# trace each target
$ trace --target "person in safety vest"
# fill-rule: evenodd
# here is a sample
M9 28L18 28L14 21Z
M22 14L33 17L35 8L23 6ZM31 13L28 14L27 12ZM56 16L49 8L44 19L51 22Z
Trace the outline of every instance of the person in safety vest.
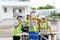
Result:
M21 32L22 24L22 16L18 16L16 21L15 21L13 25L14 26L13 29L12 37L13 35L13 40L20 40L20 35L17 34Z
M25 22L25 26L28 27L29 27L30 15L27 15L26 18L25 17L23 21Z
M47 21L45 16L43 16L42 19L43 23L42 21L42 29L49 29L47 30L51 33L50 23ZM48 35L43 36L46 37L48 40ZM42 40L45 40L43 37Z
M32 17L32 12L30 12L30 29L29 27L30 30L28 31L38 31L38 22L37 24L36 16Z
M35 16L34 18L33 16L32 21L32 30L34 31L38 31L38 24Z
M38 29L42 29L41 28L42 19L39 17L36 18L38 25Z
M38 29L39 33L41 28L42 30L41 22L42 24L42 19L39 17L36 18L38 25ZM39 34L39 40L41 40L41 36Z
M30 31L34 31L37 32L38 30L38 25L37 21L35 17L33 17L31 21L30 19Z

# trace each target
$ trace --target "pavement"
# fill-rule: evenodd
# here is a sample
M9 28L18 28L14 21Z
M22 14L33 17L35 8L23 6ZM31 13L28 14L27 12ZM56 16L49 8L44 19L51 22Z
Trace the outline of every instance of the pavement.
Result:
M0 29L0 38L5 38L12 37L12 28L8 29Z
M13 40L12 37L11 33L12 35L12 28L9 29L0 29L0 40Z
M0 40L14 40L11 38L0 38Z
M0 40L13 40L12 37L11 33L12 35L12 28L9 29L0 29ZM59 40L60 40L60 39L59 38Z

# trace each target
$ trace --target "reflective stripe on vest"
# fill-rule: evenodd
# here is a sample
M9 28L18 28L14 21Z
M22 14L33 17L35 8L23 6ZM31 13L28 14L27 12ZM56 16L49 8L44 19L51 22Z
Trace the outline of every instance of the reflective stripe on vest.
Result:
M13 34L11 35L16 36L20 36L17 34L21 32L22 24L22 22L17 28L13 27ZM20 22L16 21L17 24Z

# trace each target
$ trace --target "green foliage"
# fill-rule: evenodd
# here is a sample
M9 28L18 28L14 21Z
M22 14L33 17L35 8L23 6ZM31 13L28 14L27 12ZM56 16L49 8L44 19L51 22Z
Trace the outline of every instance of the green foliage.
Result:
M51 14L52 15L48 15L51 17L60 18L60 13L56 13L54 10Z
M36 10L36 8L35 7L31 7L32 10Z
M52 5L48 4L45 6L45 9L53 9L54 7Z
M52 16L56 16L57 15L55 11L54 10L51 14Z
M45 9L44 6L41 6L36 9Z
M40 9L38 10L43 9L51 9L55 8L55 7L49 4L45 5L47 6L39 6L38 8L32 7L30 8L33 10Z
M36 9L51 9L55 8L55 7L49 4L45 5L47 6L41 6Z

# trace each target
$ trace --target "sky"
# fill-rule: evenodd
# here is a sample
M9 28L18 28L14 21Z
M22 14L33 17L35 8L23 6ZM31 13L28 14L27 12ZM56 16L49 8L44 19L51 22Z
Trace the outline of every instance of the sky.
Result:
M54 5L57 9L60 8L60 4L59 6L60 2L60 0L30 0L30 6L35 7L36 7L36 8L40 6L44 6L48 4Z

